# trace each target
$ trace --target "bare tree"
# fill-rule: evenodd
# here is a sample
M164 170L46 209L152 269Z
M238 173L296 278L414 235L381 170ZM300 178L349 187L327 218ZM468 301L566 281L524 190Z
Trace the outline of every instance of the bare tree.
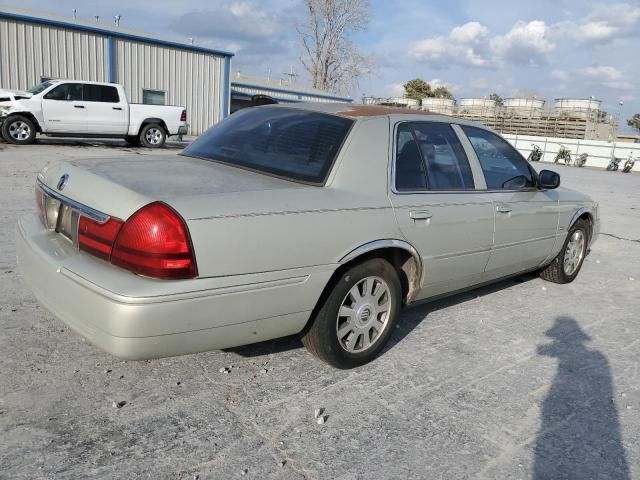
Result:
M351 34L366 29L369 22L369 0L305 0L306 17L304 21L297 29L303 48L303 53L300 59L304 67L311 75L313 87L323 90L337 92L346 92L354 88L360 78L372 70L372 59L358 51L350 38Z

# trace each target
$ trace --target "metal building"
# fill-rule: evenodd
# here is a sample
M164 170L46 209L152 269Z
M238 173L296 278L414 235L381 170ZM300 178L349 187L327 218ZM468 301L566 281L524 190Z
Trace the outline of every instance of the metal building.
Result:
M348 97L333 95L324 91L306 87L283 80L259 78L243 75L238 72L233 78L231 82L231 113L250 105L255 96L268 97L279 103L314 102L352 102L352 98Z
M130 103L148 103L186 106L191 135L197 135L229 114L230 96L230 62L232 53L197 46L143 33L118 26L59 17L36 15L29 11L0 7L0 88L25 90L45 79L56 78L119 83L123 84Z

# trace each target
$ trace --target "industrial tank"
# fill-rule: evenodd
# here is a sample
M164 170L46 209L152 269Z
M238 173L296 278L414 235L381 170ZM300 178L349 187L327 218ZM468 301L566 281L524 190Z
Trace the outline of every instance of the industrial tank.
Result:
M601 108L601 101L594 98L583 99L560 98L555 100L555 110L558 115L571 118L590 118L597 114L597 113Z
M429 97L421 99L422 110L450 115L453 114L454 110L455 101L453 99L445 98L433 98Z

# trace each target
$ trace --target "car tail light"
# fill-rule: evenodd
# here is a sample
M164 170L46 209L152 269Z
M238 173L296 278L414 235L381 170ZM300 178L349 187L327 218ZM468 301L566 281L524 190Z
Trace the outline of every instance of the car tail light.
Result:
M186 109L183 109L181 114L180 121L185 122L187 119L187 114Z
M82 215L79 220L77 240L79 249L86 252L108 261L110 259L114 243L123 223L120 219L111 218L104 223L100 223Z
M145 206L133 214L124 224L117 235L111 254L111 263L142 275L165 279L180 279L193 278L197 276L197 270L191 242L187 227L181 216L169 206L160 202L155 202Z

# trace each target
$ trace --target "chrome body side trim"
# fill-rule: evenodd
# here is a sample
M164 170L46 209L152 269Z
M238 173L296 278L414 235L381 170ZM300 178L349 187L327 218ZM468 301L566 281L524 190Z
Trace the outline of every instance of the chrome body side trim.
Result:
M71 208L73 210L100 223L106 223L110 218L110 216L92 208L71 199L57 192L51 188L45 185L39 178L37 181L37 187L43 190L45 194L57 200Z

